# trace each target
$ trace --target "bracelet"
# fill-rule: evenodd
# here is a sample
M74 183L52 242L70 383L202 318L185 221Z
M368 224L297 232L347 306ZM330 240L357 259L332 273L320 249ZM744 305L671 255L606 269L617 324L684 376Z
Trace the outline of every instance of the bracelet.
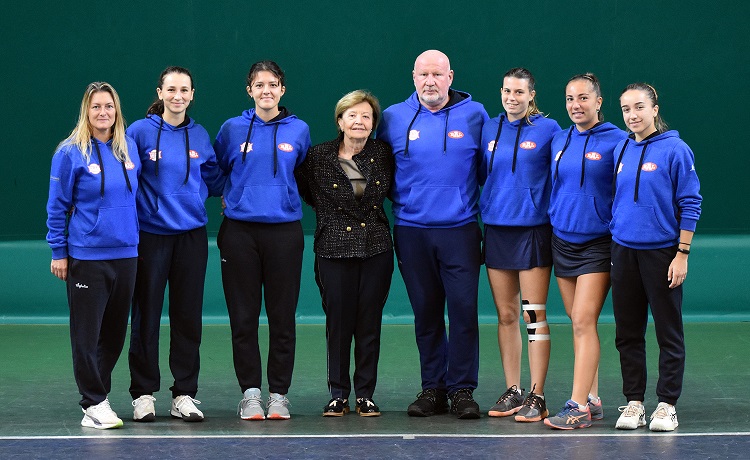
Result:
M690 254L690 250L688 249L682 249L678 247L677 250L677 252L682 253L687 255Z
M688 245L686 246L691 246L691 243L681 242L679 242L679 244Z

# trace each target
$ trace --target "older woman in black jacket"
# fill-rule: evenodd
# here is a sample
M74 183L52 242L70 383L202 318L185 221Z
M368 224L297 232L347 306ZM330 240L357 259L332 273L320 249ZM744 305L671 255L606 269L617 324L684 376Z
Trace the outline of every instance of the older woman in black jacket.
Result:
M314 240L316 282L319 287L326 316L326 330L328 353L328 383L331 399L324 409L323 416L342 416L349 412L349 397L351 389L349 370L352 336L355 342L355 371L353 380L356 399L356 411L362 416L378 416L381 412L372 399L376 384L380 344L382 312L390 287L393 268L393 251L389 224L383 205L393 178L393 160L390 145L370 137L379 120L380 108L377 99L369 92L358 90L343 96L336 105L334 116L340 133L336 139L311 147L305 161L296 171L298 186L303 199L316 210L317 222Z

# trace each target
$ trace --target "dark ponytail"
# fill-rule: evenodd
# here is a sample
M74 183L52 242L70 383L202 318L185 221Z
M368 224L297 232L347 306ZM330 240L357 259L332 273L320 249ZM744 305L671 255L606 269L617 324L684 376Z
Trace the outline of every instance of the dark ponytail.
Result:
M628 85L622 92L621 95L630 90L636 90L644 92L651 101L653 106L658 106L658 96L654 87L649 84L640 82ZM653 123L659 135L669 130L667 123L663 119L659 110Z
M190 79L190 83L191 89L194 89L193 79L190 71L186 68L178 66L169 66L161 72L157 88L162 88L166 76L173 73L182 74L187 75ZM147 110L147 116L153 114L162 116L164 112L164 102L157 96Z

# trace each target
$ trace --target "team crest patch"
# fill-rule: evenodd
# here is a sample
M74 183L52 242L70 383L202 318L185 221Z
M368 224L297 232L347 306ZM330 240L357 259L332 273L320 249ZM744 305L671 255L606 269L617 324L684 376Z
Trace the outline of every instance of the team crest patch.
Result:
M193 150L189 150L189 156L191 159L195 159L199 158L199 154L197 151Z
M249 152L253 151L253 144L249 142L248 143L244 143L244 141L240 146L240 152Z
M619 174L623 169L623 165L624 167L623 163L620 163L618 167L617 174Z
M521 148L527 150L531 150L535 149L537 145L535 142L531 141L525 141L519 144L520 149Z
M291 152L293 151L293 147L291 144L287 143L281 143L279 144L278 145L278 149L285 152Z
M412 141L416 140L420 138L420 132L417 130L411 130L409 133L409 140Z
M495 141L493 140L488 143L487 150L491 152L495 147Z
M559 161L559 160L562 155L562 150L558 151L556 155L555 156L554 162L555 161Z
M649 172L654 171L658 168L656 164L652 162L646 162L648 163L644 163L641 168L643 170L641 171Z
M154 149L149 152L149 159L152 161L156 161L157 157L156 150ZM163 158L162 157L162 151L159 151L158 156L159 159Z
M99 174L101 171L100 165L96 164L89 164L88 167L88 171L92 174Z
M585 156L587 159L596 161L601 160L602 156L597 152L592 152L594 151L590 152L587 152Z
M124 165L127 171L128 170L133 170L135 167L134 163L131 161L126 161Z
M447 133L448 137L452 139L460 139L464 137L464 133L458 130L454 130Z

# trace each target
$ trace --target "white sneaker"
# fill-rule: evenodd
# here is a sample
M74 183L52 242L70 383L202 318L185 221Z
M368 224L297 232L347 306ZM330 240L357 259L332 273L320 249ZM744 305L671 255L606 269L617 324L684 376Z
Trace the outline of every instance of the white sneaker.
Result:
M679 425L676 414L676 410L674 406L664 402L660 402L650 418L651 421L649 427L650 431L656 431L661 432L672 431Z
M264 410L262 406L261 393L260 389L256 388L249 388L243 393L243 397L238 406L238 413L243 420L265 420L265 415Z
M632 401L630 401L627 406L621 406L617 409L622 413L619 417L616 423L616 428L619 429L633 430L646 425L645 414L645 408L642 404Z
M156 398L151 395L143 395L132 401L132 406L134 407L133 420L137 422L151 422L155 420L155 412L154 403Z
M290 414L287 406L290 404L289 400L283 395L276 393L270 393L267 403L267 418L275 420L286 420L290 418Z
M187 395L181 395L176 397L172 401L172 405L170 413L173 417L182 419L187 422L196 422L203 421L204 417L203 413L194 405L202 403L201 402Z
M111 408L108 399L106 399L99 404L91 406L84 410L84 416L81 422L81 426L91 428L102 429L118 428L123 426L123 422Z

